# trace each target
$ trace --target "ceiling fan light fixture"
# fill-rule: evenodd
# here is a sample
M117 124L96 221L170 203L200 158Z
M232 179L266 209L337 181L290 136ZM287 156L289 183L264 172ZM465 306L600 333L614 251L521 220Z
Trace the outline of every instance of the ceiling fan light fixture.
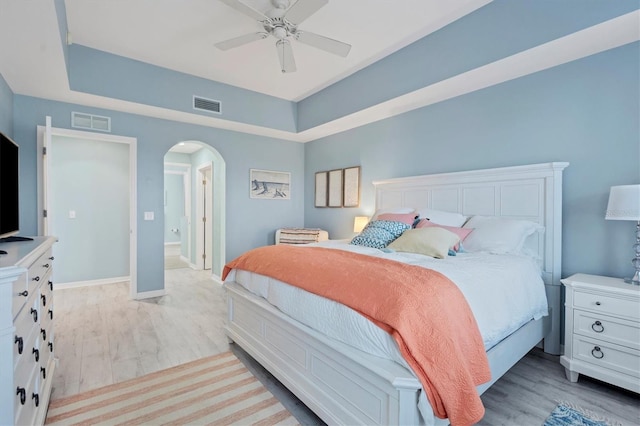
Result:
M287 31L284 27L280 26L276 26L272 31L272 35L276 38L280 40L284 39L288 36L288 32Z

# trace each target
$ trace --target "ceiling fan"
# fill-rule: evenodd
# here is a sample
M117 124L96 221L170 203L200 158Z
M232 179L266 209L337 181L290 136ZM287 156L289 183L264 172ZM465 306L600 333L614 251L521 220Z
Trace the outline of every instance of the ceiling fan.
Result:
M290 40L292 39L345 58L351 49L351 45L320 35L298 29L298 25L328 3L328 0L299 0L290 7L290 0L271 0L274 8L264 13L259 11L240 0L220 0L225 4L248 16L257 20L265 31L248 34L217 43L214 45L223 51L241 46L254 41L264 39L270 35L277 39L276 46L282 73L297 71Z

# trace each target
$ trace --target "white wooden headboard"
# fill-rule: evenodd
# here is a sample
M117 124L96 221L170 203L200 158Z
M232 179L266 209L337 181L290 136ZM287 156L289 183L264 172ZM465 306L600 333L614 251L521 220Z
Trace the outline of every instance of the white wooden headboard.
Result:
M376 209L399 208L397 207L429 208L460 213L467 216L477 215L494 216L534 221L546 227L543 235L535 234L527 243L527 248L538 253L540 260L550 306L559 310L560 296L562 225L562 172L570 163L564 162L547 163L499 168L398 178L372 182L376 190ZM557 327L559 333L559 321Z

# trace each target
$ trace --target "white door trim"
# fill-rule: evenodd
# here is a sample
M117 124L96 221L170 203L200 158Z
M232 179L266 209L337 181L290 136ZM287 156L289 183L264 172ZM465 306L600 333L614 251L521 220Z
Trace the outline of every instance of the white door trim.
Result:
M196 210L194 216L196 223L196 246L195 263L198 270L206 269L206 262L202 262L202 253L206 252L209 259L212 259L211 247L213 247L213 232L211 232L210 238L209 250L205 249L203 236L206 227L201 219L202 213L205 209L203 202L203 190L202 177L207 169L210 173L211 180L208 192L209 198L213 197L213 177L214 165L212 161L200 164L196 168ZM213 221L211 209L209 210L207 220L211 225ZM213 227L209 225L209 229L212 231Z
M47 126L37 126L38 151L37 160L37 178L38 234L43 235L48 226L43 214L45 209L50 210L46 198L46 170L42 154L47 142L49 142L47 149L51 149L50 143L53 136L76 138L105 142L122 143L129 145L129 183L130 205L129 219L130 233L130 242L129 247L130 251L129 266L130 296L133 300L138 298L137 279L137 138L122 136L50 127L50 117L47 117Z
M192 222L191 209L191 164L180 163L164 162L165 169L164 174L179 174L183 176L184 194L184 203L185 201L184 211L188 221L187 226L187 259L190 265L191 263L191 253L192 249L191 244L191 226ZM185 170L167 170L166 166L181 168Z

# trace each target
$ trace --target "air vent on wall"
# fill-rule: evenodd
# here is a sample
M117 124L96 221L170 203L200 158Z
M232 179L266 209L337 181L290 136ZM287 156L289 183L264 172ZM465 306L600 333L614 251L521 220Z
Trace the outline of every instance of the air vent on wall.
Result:
M201 97L193 95L193 108L197 110L215 113L220 114L221 112L221 102L214 100Z
M111 132L111 118L107 117L89 114L84 113L72 112L72 121L71 123L72 127L77 128L107 132Z

